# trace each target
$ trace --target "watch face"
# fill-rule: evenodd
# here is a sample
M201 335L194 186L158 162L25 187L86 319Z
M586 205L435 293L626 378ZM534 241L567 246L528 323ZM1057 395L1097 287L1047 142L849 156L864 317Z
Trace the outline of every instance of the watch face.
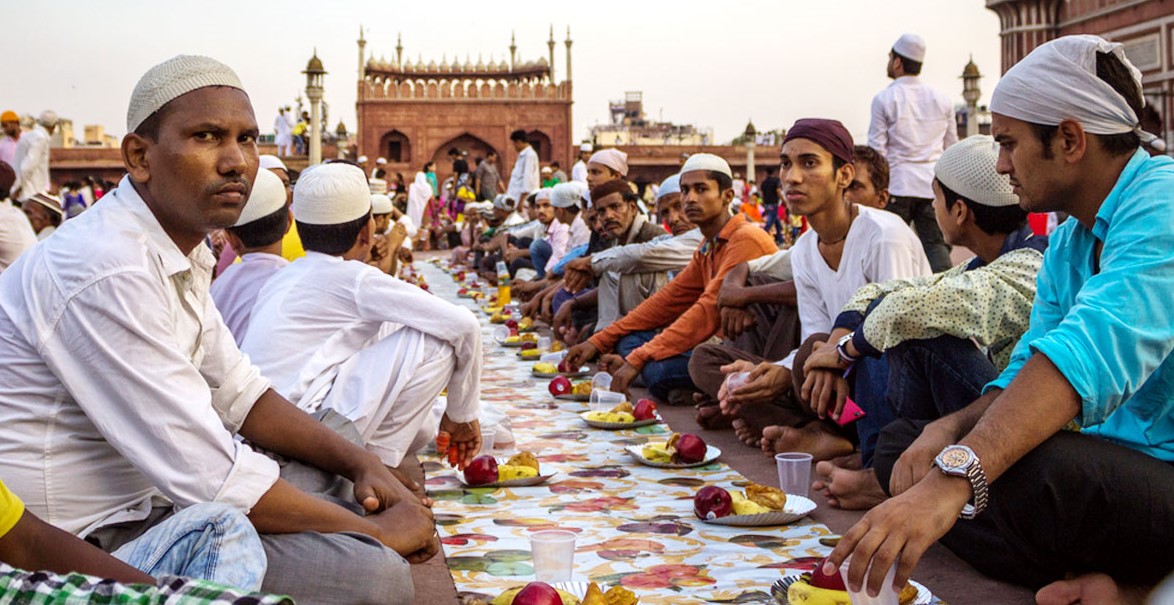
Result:
M965 466L969 460L970 456L964 449L958 448L949 448L941 453L941 459L944 465L950 468L959 468Z

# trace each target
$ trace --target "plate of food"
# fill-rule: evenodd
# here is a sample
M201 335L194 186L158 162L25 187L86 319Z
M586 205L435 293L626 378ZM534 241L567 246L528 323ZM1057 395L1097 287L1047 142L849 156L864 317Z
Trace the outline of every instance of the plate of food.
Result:
M526 333L524 334L512 334L504 338L500 343L503 346L509 348L522 348L528 343L532 343L536 348L537 344L537 335L533 333Z
M706 444L701 438L695 435L673 433L666 442L651 442L641 445L629 445L624 448L633 458L645 465L660 468L688 468L706 465L716 460L722 454L720 449Z
M549 393L557 399L561 399L575 401L589 401L594 387L591 380L583 380L573 381L563 376L559 376L552 379L548 386Z
M655 405L650 399L643 399L635 406L626 401L608 410L596 410L584 412L579 416L591 427L608 430L617 430L632 429L659 423Z
M813 572L789 575L775 582L769 591L779 605L806 605L814 603L851 603L850 598L840 573L829 576L822 574L822 560ZM929 605L933 599L932 593L923 584L910 580L898 595L899 605Z
M521 487L540 485L556 475L557 471L544 474L534 453L524 451L507 459L501 460L489 455L484 455L474 458L462 473L457 473L457 478L464 486L476 488Z
M532 582L524 586L515 586L504 591L490 602L490 605L514 605L523 601L527 604L538 603L557 603L561 601L562 605L638 605L639 601L633 592L621 586L614 586L604 592L596 582L570 581L549 584L542 582ZM523 591L527 592L521 599L517 599Z
M816 504L806 497L786 494L778 488L752 483L743 491L730 491L718 486L706 486L697 491L694 498L694 513L702 522L719 525L749 527L781 525L792 523L806 516L816 509Z
M575 371L564 363L555 364L550 362L539 362L532 367L532 375L539 378L555 378L560 376L568 378L577 378L589 374L589 366L582 366Z

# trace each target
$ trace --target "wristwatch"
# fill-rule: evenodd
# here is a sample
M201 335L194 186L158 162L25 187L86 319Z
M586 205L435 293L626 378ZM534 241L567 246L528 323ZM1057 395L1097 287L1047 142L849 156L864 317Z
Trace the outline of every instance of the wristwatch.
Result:
M841 360L847 365L851 365L859 359L859 357L854 357L847 352L846 346L854 338L854 332L850 332L838 340L836 346L836 350Z
M967 446L955 444L945 447L934 460L934 464L946 475L964 477L970 482L972 490L972 503L967 503L963 508L959 516L964 519L973 519L986 508L988 500L988 486L985 473L977 456L973 450Z

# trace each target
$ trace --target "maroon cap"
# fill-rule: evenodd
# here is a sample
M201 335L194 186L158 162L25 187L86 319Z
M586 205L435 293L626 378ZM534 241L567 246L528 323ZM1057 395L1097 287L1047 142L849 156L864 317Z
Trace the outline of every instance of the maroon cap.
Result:
M787 132L783 142L799 138L808 139L820 145L834 156L846 163L851 163L853 158L853 139L842 123L837 120L810 118L798 120Z

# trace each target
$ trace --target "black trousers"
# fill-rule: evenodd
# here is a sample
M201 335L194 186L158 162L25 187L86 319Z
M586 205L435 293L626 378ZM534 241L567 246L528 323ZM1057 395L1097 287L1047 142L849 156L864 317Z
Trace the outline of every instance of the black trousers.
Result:
M974 520L960 520L940 542L980 571L998 579L1034 588L1062 579L1069 573L1105 572L1119 582L1154 585L1174 570L1174 465L1100 438L1062 430L1028 454L991 485L989 507ZM929 421L898 420L882 430L875 457L876 476L887 493L894 463Z
M945 243L944 237L937 223L932 205L934 199L897 196L892 196L886 209L898 215L907 223L912 222L915 231L921 241L926 255L932 269L935 273L947 270L952 267L950 256L951 247Z

